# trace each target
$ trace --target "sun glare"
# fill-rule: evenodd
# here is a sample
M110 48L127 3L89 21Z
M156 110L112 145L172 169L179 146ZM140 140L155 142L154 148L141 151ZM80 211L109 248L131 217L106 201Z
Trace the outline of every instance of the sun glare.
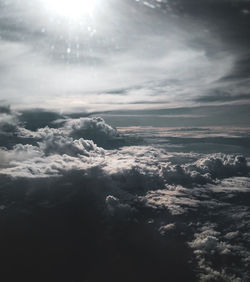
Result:
M52 12L60 16L70 19L76 19L87 15L91 16L95 6L96 2L96 0L45 0L47 9L48 9Z

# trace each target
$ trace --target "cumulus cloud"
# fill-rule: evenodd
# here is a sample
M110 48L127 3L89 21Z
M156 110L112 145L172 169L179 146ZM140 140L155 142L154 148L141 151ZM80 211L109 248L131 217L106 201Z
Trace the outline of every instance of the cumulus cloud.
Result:
M8 167L12 161L21 162L22 162L29 159L33 159L37 157L42 157L43 153L38 147L30 145L26 145L18 144L14 146L12 150L0 149L0 160L1 162L0 167L4 167L6 166Z
M247 161L244 157L240 156L235 156L219 154L212 154L200 158L195 162L183 165L169 165L162 168L162 174L169 184L180 184L184 186L189 186L195 184L203 184L213 182L217 179L233 176L241 175L245 175L248 171Z
M121 203L119 199L116 197L110 195L106 197L106 205L108 213L113 217L115 217L119 219L119 220L123 219L127 219L131 217L131 213L135 211L135 208L131 207L128 203Z
M64 136L70 137L74 140L78 140L81 138L92 141L99 146L105 148L110 149L126 145L128 141L120 135L117 130L106 123L103 118L99 117L94 117L90 118L68 119L65 118L59 120L55 119L54 121L54 125L57 125L56 128L46 126L42 128L38 128L35 132L26 128L20 127L19 130L19 136L24 137L39 139L46 139Z
M180 246L181 253L192 257L195 268L201 280L208 281L212 279L235 281L241 276L236 268L243 263L239 270L247 274L245 266L250 256L246 246L250 239L249 230L250 215L247 197L241 200L241 205L237 204L237 198L244 192L247 196L249 191L248 163L242 155L185 153L168 152L161 146L138 145L134 146L122 146L117 149L105 149L92 140L100 135L106 141L116 140L121 137L117 131L105 123L103 119L102 118L62 119L56 128L46 127L39 128L34 131L17 124L18 138L10 148L3 147L0 151L1 166L0 173L0 180L3 196L0 203L1 214L11 210L23 211L31 215L37 208L43 212L47 210L55 212L67 206L70 210L77 205L76 215L81 211L85 221L86 232L91 235L95 228L104 235L105 245L112 238L118 241L119 246L124 245L123 233L129 235L125 242L129 245L130 240L137 246L137 239L139 229L150 237L166 247L166 256L170 264L174 263L176 254L168 253L172 241ZM235 267L229 264L229 270L223 264L215 265L216 259L225 258L235 260ZM150 250L156 247L144 241L143 249ZM97 221L97 228L93 226L92 220L88 221L86 213ZM221 222L234 221L225 228ZM160 255L158 251L153 255L154 259ZM214 218L216 223L206 223ZM21 139L25 144L18 143ZM92 134L93 139L87 139ZM28 139L32 143L25 143Z
M18 121L17 114L16 112L12 112L9 106L1 106L1 103L0 106L0 133L7 133L13 131L13 127L15 129L16 124L17 126Z
M105 148L111 148L117 144L119 145L123 143L117 130L113 128L109 125L100 117L94 117L92 118L82 118L75 120L70 120L65 123L64 129L70 133L68 134L74 138L78 138L83 137L83 138L92 140L98 145Z
M218 232L205 226L202 231L203 232L195 234L195 238L191 243L190 241L190 246L196 250L195 253L200 255L201 254L212 254L216 252L220 254L228 254L231 252L230 249L231 246L226 244L225 242L221 241L216 237L220 235L220 232Z
M47 138L42 142L38 142L39 146L43 152L47 155L55 154L59 154L61 155L63 154L71 156L77 156L78 154L88 156L90 156L91 152L95 153L100 154L100 155L104 153L103 149L96 146L92 140L85 140L81 138L77 140L73 140L73 138L68 137L64 137L60 136L62 137L52 138Z
M223 179L220 183L208 185L206 187L214 193L218 193L219 194L223 193L225 198L230 199L234 198L238 193L246 193L250 192L250 182L249 177L245 176L247 177L231 177Z
M119 135L116 129L112 128L110 125L106 124L103 118L99 117L94 117L92 118L82 118L75 120L70 120L66 122L64 127L70 132L70 135L75 136L79 136L79 134L82 138L85 134L102 134L106 136L115 137Z
M140 198L143 203L148 207L152 208L159 211L164 211L166 210L173 215L180 215L185 213L190 210L196 210L199 206L200 200L196 198L183 187L178 186L176 187L168 187L169 189L150 191L143 197Z
M9 148L14 145L20 142L21 142L18 137L18 129L20 124L19 115L17 112L11 111L10 107L6 106L1 106L0 104L0 147L5 147Z
M161 235L165 235L174 230L176 227L174 223L170 223L172 224L168 224L160 227L159 230L159 231Z
M194 162L189 162L189 155L187 155L187 163L177 164L174 161L174 154L169 154L160 149L156 149L149 146L124 147L118 150L111 150L107 151L95 145L92 140L78 139L73 138L70 130L68 130L69 122L66 127L58 129L53 129L46 127L35 132L25 131L26 136L38 138L37 144L42 153L46 155L51 155L55 154L73 156L83 155L87 157L93 155L101 157L102 160L100 165L107 174L115 175L117 179L125 178L129 187L142 186L144 190L162 188L167 184L180 185L188 187L199 184L213 183L218 179L220 179L232 176L246 175L248 171L247 160L241 156L225 155L221 154L203 155L193 154ZM102 126L94 131L97 135L104 130L105 134L113 136L117 132L110 127L106 127L102 120L100 120ZM105 163L102 159L105 155ZM25 163L20 163L21 167ZM94 122L96 127L96 118ZM80 157L78 161L82 161Z
M0 116L0 124L2 132L4 129L4 126L7 127L7 125L14 125L16 124L16 120L15 119L12 115L4 113L1 113ZM8 128L5 129L7 131L6 129Z
M249 252L242 246L242 242L235 242L232 244L226 241L231 241L239 235L239 232L236 231L227 233L223 238L222 233L217 231L214 229L219 227L214 224L206 223L200 228L200 232L194 233L194 240L189 243L190 247L194 249L194 253L198 262L199 274L201 281L235 281L233 282L241 281L241 277L240 268L244 267L244 262L249 255ZM231 268L224 268L222 264L217 261L223 258L228 260L232 259L236 262L238 261L241 265L237 266L231 266ZM245 279L249 278L247 271L243 270Z
M224 237L229 240L231 240L237 238L239 235L239 231L234 231L236 232L231 232L227 233Z

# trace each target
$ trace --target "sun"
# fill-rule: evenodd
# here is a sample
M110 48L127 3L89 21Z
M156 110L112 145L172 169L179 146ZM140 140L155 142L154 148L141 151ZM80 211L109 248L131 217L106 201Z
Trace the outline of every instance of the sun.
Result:
M64 17L70 19L77 19L83 16L91 16L95 7L96 3L97 0L44 0L45 2L46 8L55 14L59 16Z

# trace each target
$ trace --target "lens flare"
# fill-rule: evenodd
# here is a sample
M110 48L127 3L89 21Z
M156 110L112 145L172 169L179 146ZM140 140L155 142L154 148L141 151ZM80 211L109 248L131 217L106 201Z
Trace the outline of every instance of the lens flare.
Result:
M47 9L52 12L60 16L70 19L77 19L83 16L91 16L95 7L96 3L96 0L45 0L45 4Z

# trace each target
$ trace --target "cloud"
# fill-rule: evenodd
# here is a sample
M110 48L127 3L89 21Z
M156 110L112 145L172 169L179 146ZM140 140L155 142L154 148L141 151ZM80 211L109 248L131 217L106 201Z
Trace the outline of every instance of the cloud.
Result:
M108 142L116 142L117 138L127 138L106 123L102 118L94 117L75 119L64 117L57 122L55 127L37 127L32 114L31 119L34 130L25 128L25 123L20 123L18 114L16 128L18 136L13 145L0 149L1 166L0 171L1 196L1 216L8 222L11 214L15 220L23 222L25 231L36 235L38 247L45 238L50 238L46 242L54 245L50 248L55 251L56 242L51 239L47 224L56 230L66 242L70 242L79 249L84 250L83 261L94 251L102 257L105 268L110 263L118 267L121 262L113 258L136 257L136 262L141 276L141 269L148 265L138 251L138 246L148 254L144 257L160 262L150 267L145 277L151 277L148 281L152 281L152 273L159 276L178 277L177 281L183 281L182 274L194 282L194 274L190 269L191 265L201 281L218 280L233 281L248 275L247 268L249 253L247 246L250 238L249 229L250 216L248 204L249 184L249 168L246 158L240 155L169 152L161 145L137 145L106 149L85 138L91 135L94 139L100 136ZM47 122L54 124L56 115ZM34 224L38 226L39 234L34 230ZM14 223L12 228L18 228L18 224ZM64 256L70 255L66 248ZM231 259L235 262L235 266L230 263ZM180 267L183 273L178 276ZM63 214L63 223L59 220ZM193 263L188 266L188 260ZM4 232L9 230L7 225ZM164 268L159 267L163 262ZM16 234L20 235L20 229Z
M131 207L128 203L121 203L119 199L113 196L110 195L106 197L106 205L108 213L113 217L120 219L118 220L127 219L131 219L133 211L134 212L135 212L135 208Z
M187 191L182 187L169 187L168 189L152 191L148 192L145 196L141 197L140 199L144 205L155 210L160 211L166 211L173 215L181 215L186 213L190 210L197 210L200 204L200 200L195 197L191 193Z
M71 142L83 138L86 140L90 140L99 146L107 149L116 148L127 145L133 141L131 137L126 139L119 134L117 130L106 123L103 118L99 117L84 118L74 119L68 119L65 117L61 119L56 119L55 114L53 119L49 122L53 127L38 128L35 132L19 126L19 137L29 138L53 140L57 138L58 140L63 137L64 138L72 138ZM31 120L27 120L29 124L33 124L33 117ZM51 115L54 113L48 113ZM27 127L30 128L31 125ZM136 142L135 138L134 142Z
M77 140L72 140L74 139L69 137L65 137L61 136L63 137L50 138L50 137L46 138L43 142L38 142L39 146L43 152L47 155L56 154L74 156L81 155L90 156L91 152L96 153L101 155L104 153L103 149L96 146L92 140L85 140L81 138Z
M0 132L2 133L6 132L6 133L11 131L11 129L17 125L18 121L17 114L16 112L12 112L9 106L1 106L1 103L0 106Z
M249 100L250 98L250 94L246 94L232 95L229 93L220 93L222 92L216 93L218 91L214 90L213 92L214 92L213 94L205 96L203 96L196 98L196 101L199 102L207 103L216 102L227 102L245 100Z
M249 17L241 12L250 5L244 1L203 1L203 5L197 5L198 1L104 1L89 21L69 25L67 20L57 19L43 7L42 1L14 1L0 4L0 69L1 99L6 98L17 108L43 107L47 110L33 110L17 113L5 106L0 106L0 219L1 223L0 242L2 261L2 278L14 281L23 277L28 281L52 279L56 281L162 281L250 281L249 264L250 259L249 161L239 153L248 153L249 138L225 138L232 135L226 128L213 130L213 139L204 137L204 130L194 137L193 132L185 133L162 132L157 136L158 128L145 133L145 128L135 129L134 136L144 134L147 138L140 143L121 133L98 117L87 117L88 112L127 109L127 114L115 119L118 124L133 123L137 125L196 127L215 125L249 126L249 105L244 103L249 97L249 35ZM131 109L157 108L167 106L176 108L144 113L132 112ZM74 109L84 113L84 119L61 113ZM192 107L198 103L213 103L207 107ZM60 113L51 113L48 108L57 109ZM225 102L231 105L214 106Z
M2 167L9 166L10 162L14 161L19 162L26 161L24 160L32 159L38 157L42 157L43 155L43 153L38 147L26 144L27 145L18 144L14 146L12 150L0 149L0 153L1 165Z
M187 187L199 184L213 183L217 179L233 176L244 175L248 172L247 160L242 156L235 156L220 154L213 154L205 156L193 155L197 160L191 163L177 164L171 162L171 156L160 150L147 146L126 147L116 150L106 151L102 148L96 146L92 140L87 140L78 137L91 137L96 142L112 143L119 135L117 131L105 123L103 119L99 118L82 118L82 119L67 121L63 127L59 128L54 128L44 127L34 132L20 129L21 134L25 137L34 138L38 140L37 146L45 156L50 155L68 155L76 158L80 155L87 157L91 160L91 155L101 160L100 165L105 172L109 174L115 174L118 181L125 177L127 182L130 183L129 187L143 187L144 190L155 188L164 187L165 184L182 185ZM19 164L24 167L24 162ZM80 156L78 162L82 161Z
M215 185L208 185L209 189L215 193L225 193L225 197L229 198L234 197L237 193L241 192L242 193L247 193L250 191L250 187L249 178L247 177L228 177L230 178L223 179L219 184Z
M43 106L47 108L70 110L74 109L83 110L105 110L125 108L129 109L133 108L158 107L164 105L180 105L200 96L203 92L214 88L217 81L228 75L234 66L235 54L222 47L219 38L215 40L213 35L202 25L193 25L192 18L183 18L168 17L159 9L146 9L138 2L125 3L121 1L117 4L102 4L101 12L99 8L94 22L89 22L86 29L77 24L68 26L67 21L48 20L48 15L40 1L34 1L31 8L26 2L21 5L17 1L13 1L12 5L4 7L2 11L3 16L0 24L3 29L1 43L1 54L5 54L0 60L3 69L0 82L2 86L1 91L3 97L8 97L9 102L17 108L33 108ZM216 56L212 55L207 49L215 50ZM186 20L191 24L191 33ZM20 17L24 18L22 22L17 21ZM166 2L163 6L173 6ZM70 29L70 34L64 31ZM147 24L150 20L152 27ZM122 27L119 31L116 26Z
M57 112L40 109L31 109L33 110L29 110L21 111L19 114L19 118L20 122L24 125L26 129L34 131L40 129L38 128L43 128L47 126L52 127L52 128L57 127L56 121L61 119L65 119L65 117Z
M220 232L214 230L218 226L208 223L200 228L200 232L194 234L194 240L188 243L192 249L193 247L198 263L198 267L200 271L200 281L236 281L234 282L241 281L239 274L240 273L234 274L229 269L224 268L220 263L216 263L216 259L219 259L219 257L223 257L229 259L233 259L237 262L237 256L240 256L243 262L249 255L248 251L244 248L242 248L241 244L238 245L239 242L234 242L232 245L228 242L224 241L225 239L231 241L239 235L238 231L228 233L223 237ZM243 276L248 277L247 271Z
M83 136L89 132L87 131L90 131L90 135L92 130L94 134L102 134L106 136L115 137L119 135L117 131L109 125L105 123L105 121L100 117L94 117L92 118L83 118L76 120L69 120L69 121L65 123L64 127L69 130L70 134L74 136L79 136L77 135Z
M10 106L6 106L0 105L0 113L3 114L3 113L6 114L10 114L11 113Z
M21 141L18 137L18 129L20 122L18 113L16 112L11 111L10 107L6 106L0 106L0 148L1 146L5 147L10 148L14 145L21 142Z
M206 253L213 253L217 252L220 254L228 254L231 252L230 249L231 246L226 244L225 242L220 242L217 237L218 235L219 237L220 233L215 231L212 229L204 228L205 230L200 233L196 234L195 233L195 238L191 243L190 241L190 246L195 249L197 254Z
M109 125L100 117L94 117L92 118L82 118L74 120L70 120L66 122L64 126L64 130L68 131L68 134L74 138L78 138L82 137L86 139L92 140L99 146L106 148L111 148L117 145L118 146L123 145L124 141L116 129L113 128Z
M189 187L195 184L203 184L213 182L217 179L228 177L235 175L243 175L248 172L248 168L247 163L245 158L240 156L232 156L220 154L210 154L212 155L205 156L190 164L180 165L172 165L172 164L161 167L161 173L168 184L178 184Z
M224 237L229 240L231 240L237 238L239 235L239 231L234 231L236 232L231 232L227 233Z
M172 224L168 224L160 227L159 231L161 235L165 235L169 233L175 229L176 227L174 223L170 223Z
M6 134L13 133L16 129L17 121L16 117L10 114L9 114L4 113L0 114L0 133L2 134Z

